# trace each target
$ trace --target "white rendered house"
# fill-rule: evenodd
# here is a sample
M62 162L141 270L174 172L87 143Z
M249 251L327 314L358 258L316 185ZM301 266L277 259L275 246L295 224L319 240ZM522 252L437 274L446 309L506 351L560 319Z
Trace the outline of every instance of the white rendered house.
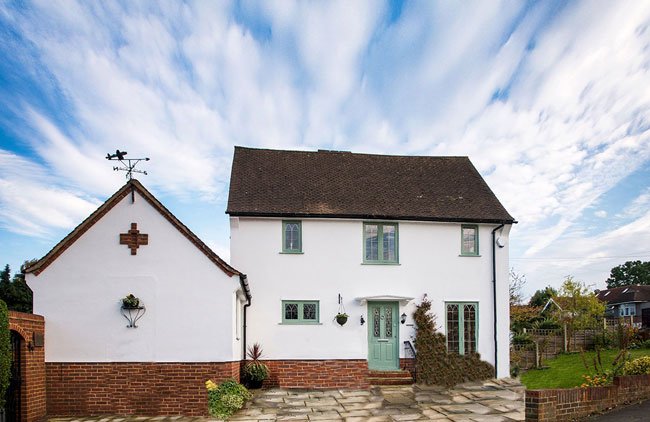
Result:
M479 352L483 359L496 365L498 377L509 376L508 236L513 220L466 157L422 157L388 156L325 151L307 152L235 148L227 212L230 216L231 266L222 260L136 180L129 181L25 273L34 294L34 312L45 317L45 376L48 416L108 414L198 415L206 409L205 379L239 378L246 345L260 343L272 374L266 385L313 388L362 388L380 381L383 374L414 367L410 346L414 332L411 314L425 293L431 300L440 330L447 335L449 350L460 353ZM131 293L141 299L141 309L121 309L121 299ZM340 311L350 316L344 326L333 320Z
M255 295L248 318L247 333L248 342L261 342L273 369L292 365L309 375L329 368L332 380L323 377L323 383L340 381L342 374L350 374L350 369L386 371L409 367L409 343L414 333L411 315L424 294L430 297L440 330L447 335L449 350L461 353L479 352L484 360L496 365L498 378L509 376L508 236L513 220L466 157L428 157L388 156L326 151L310 152L265 150L235 147L227 214L231 220L231 260L234 266L245 269ZM281 370L276 383L288 386L315 386L320 382L289 379ZM333 318L344 309L350 320L341 327ZM340 362L347 362L347 367L341 371Z

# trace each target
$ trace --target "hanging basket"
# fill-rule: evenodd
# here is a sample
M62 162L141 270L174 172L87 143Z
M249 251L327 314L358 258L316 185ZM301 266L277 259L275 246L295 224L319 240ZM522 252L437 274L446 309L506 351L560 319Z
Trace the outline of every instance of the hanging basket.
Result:
M341 313L336 315L335 319L338 324L342 326L346 323L348 319L348 315L344 313Z

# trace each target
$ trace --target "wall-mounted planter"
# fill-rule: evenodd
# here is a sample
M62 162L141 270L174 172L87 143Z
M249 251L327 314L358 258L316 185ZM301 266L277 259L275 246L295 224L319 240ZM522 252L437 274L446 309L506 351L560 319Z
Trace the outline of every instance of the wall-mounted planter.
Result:
M346 323L348 319L348 315L346 314L337 314L335 318L336 322L340 325L342 326Z
M132 294L130 294L125 297L121 299L122 304L121 309L121 313L129 323L126 328L137 328L136 322L146 313L146 309L140 299L136 297Z

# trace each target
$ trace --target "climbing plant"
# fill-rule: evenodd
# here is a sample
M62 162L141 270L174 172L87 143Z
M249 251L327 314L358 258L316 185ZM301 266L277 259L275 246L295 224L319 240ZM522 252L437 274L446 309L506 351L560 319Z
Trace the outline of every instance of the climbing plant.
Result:
M9 325L8 310L6 303L0 299L0 408L3 408L5 404L5 394L9 385L11 373L11 345Z
M413 315L416 331L415 344L416 352L416 371L418 383L442 385L450 387L463 382L488 379L494 377L494 367L488 363L481 360L479 353L471 353L467 355L459 355L455 353L448 353L446 345L446 336L436 330L436 316L430 312L432 305L425 294L421 303L417 306Z

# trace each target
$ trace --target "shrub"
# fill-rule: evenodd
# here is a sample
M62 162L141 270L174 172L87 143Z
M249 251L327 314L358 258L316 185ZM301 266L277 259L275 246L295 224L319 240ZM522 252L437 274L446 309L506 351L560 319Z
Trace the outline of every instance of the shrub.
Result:
M481 360L479 354L473 353L463 356L453 353L447 353L446 336L436 331L435 316L429 313L432 304L425 295L413 315L416 329L415 346L417 351L416 358L416 364L417 382L442 385L450 387L462 382L488 379L494 377L494 367L488 363Z
M263 353L262 349L259 343L256 343L248 348L247 355L251 360L246 362L243 370L245 379L252 384L261 386L261 382L269 377L269 370L266 364L260 361Z
M625 363L624 369L625 375L639 375L650 374L650 356L644 356Z
M585 381L581 386L582 387L604 386L610 384L614 377L622 373L629 357L629 353L626 349L621 350L613 360L611 369L605 369L602 363L601 354L601 349L597 348L592 364L593 366L593 373L581 375ZM581 358L586 370L590 372L590 366L586 359L584 352L580 351Z
M536 321L532 324L532 328L537 329L557 329L561 328L560 324L555 320L551 318L545 318L542 320Z
M528 344L532 344L533 340L529 333L516 333L512 338L512 344L521 345Z
M5 394L10 383L12 359L11 352L11 336L9 326L8 308L4 301L0 300L0 408L3 408L5 404Z
M227 379L218 385L210 380L206 381L205 385L208 392L208 409L211 416L220 419L226 419L243 407L244 403L252 397L249 391L242 385L238 383L233 379Z

